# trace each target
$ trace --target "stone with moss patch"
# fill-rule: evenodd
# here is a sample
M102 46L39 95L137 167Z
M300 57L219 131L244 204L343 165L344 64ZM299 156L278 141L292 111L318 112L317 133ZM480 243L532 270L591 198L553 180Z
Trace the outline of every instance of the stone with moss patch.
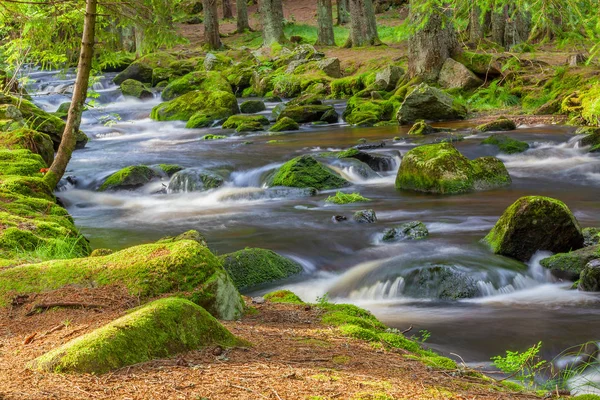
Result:
M133 190L139 188L160 176L152 168L142 165L138 166L130 166L122 169L108 176L100 186L98 190L102 191Z
M233 115L224 122L222 126L223 129L234 129L238 132L247 132L263 130L263 126L269 125L269 120L265 116L261 115Z
M286 117L291 119L298 123L308 123L318 121L332 122L332 112L337 116L337 114L332 106L320 105L308 105L306 106L287 106L279 115L277 119L278 121ZM335 122L337 122L337 118L336 118Z
M501 153L512 154L521 153L529 149L529 144L525 142L517 140L505 135L499 134L494 134L482 141L482 144L487 144L497 146Z
M371 200L363 196L358 193L351 193L349 194L338 191L334 196L329 196L325 201L329 203L340 204L348 204L362 202L368 202Z
M268 130L272 132L295 131L300 129L300 125L295 121L292 119L288 117L284 117L280 119Z
M240 109L242 113L251 114L252 114L267 110L264 102L260 100L247 100L240 105Z
M172 177L168 185L167 190L169 193L194 192L215 189L222 186L225 182L225 180L219 173L201 168L188 168L177 172Z
M516 129L517 127L515 122L505 117L500 117L495 120L488 123L482 124L476 127L476 131L477 130L481 132L500 131L511 131Z
M143 83L152 84L153 80L154 70L165 69L169 67L173 63L177 61L174 56L165 52L158 52L156 53L152 53L144 56L132 63L123 71L118 74L113 80L115 84L119 85L127 79L134 79Z
M158 167L169 177L173 176L176 173L184 169L184 168L178 165L172 164L159 164Z
M284 279L302 272L302 266L296 262L280 255L270 250L254 248L246 248L246 249L225 255L221 257L222 262L225 269L232 278L234 283L239 290L258 285Z
M354 97L350 98L342 115L343 118L347 123L358 126L371 126L381 121L386 121L392 119L395 111L399 103L395 106L393 101L381 100L368 100L355 95Z
M271 292L264 295L265 300L269 301L273 303L277 303L300 304L304 304L303 300L292 292L288 290L280 290Z
M54 159L54 150L53 143L50 137L46 134L29 129L23 128L7 132L0 132L0 148L4 148L12 150L28 150L41 156L47 166L51 165ZM7 174L5 169L1 174Z
M270 186L283 186L305 188L313 188L321 190L340 188L348 185L349 183L332 170L319 162L314 157L305 155L292 159L279 168L274 174L270 180Z
M423 83L415 88L404 100L399 109L397 114L397 118L400 124L407 124L419 120L432 120L436 121L464 119L467 113L466 108L460 104L450 95L437 88L431 87Z
M569 252L559 253L547 258L541 259L540 264L551 271L553 275L559 278L574 281L578 279L581 272L583 270L587 263L595 259L600 258L600 245L587 247Z
M582 232L584 239L584 246L592 246L599 245L600 243L600 229L598 228L593 228L587 227L589 228L583 228Z
M127 366L159 358L164 358L183 352L197 349L211 345L219 345L223 347L246 346L250 344L233 335L203 308L187 300L173 297L160 299L140 307L128 314L104 326L77 338L37 358L28 366L35 370L59 373L82 373L101 374Z
M124 96L129 96L144 100L145 99L151 99L154 97L153 94L143 83L133 79L127 79L120 84L120 88Z
M192 91L165 103L160 104L152 109L151 116L154 120L163 121L171 121L175 120L190 121L187 127L203 127L208 126L217 119L226 118L239 112L237 100L232 93L221 91L208 92L200 91Z
M227 80L220 74L216 72L202 72L196 71L188 74L171 82L166 86L161 95L163 100L172 100L184 94L194 91L210 92L217 91L225 92L233 94L231 86Z
M428 193L451 194L470 192L477 190L483 190L505 186L511 183L511 179L503 163L494 157L483 157L471 161L464 156L449 143L443 143L421 146L413 149L405 154L396 178L396 189L409 190Z
M442 131L445 129L441 129L435 128L428 124L423 120L417 120L410 129L408 133L408 135L415 135L417 136L430 134Z
M422 222L418 221L411 221L413 222L408 222L396 227L386 229L383 234L383 241L388 242L393 242L403 240L417 240L425 238L430 234L426 226Z
M589 261L581 272L578 287L580 290L590 292L600 292L600 258Z
M543 250L560 253L583 248L583 236L578 222L569 209L564 203L558 200L541 196L527 196L519 199L506 209L494 227L484 239L490 246L495 253L515 258L522 261L528 261L536 251Z

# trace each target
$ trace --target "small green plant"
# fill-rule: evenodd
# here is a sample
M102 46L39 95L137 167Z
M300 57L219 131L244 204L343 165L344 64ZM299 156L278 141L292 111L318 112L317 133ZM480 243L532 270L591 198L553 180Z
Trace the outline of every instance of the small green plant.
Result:
M520 103L520 99L515 95L511 93L508 87L500 85L500 81L493 81L487 88L483 88L476 91L474 95L469 98L467 102L469 106L476 110L504 108L518 105Z
M27 261L28 262L40 262L52 260L78 258L88 256L82 250L81 241L87 240L81 236L76 238L71 237L67 237L55 239L40 243L38 246L31 250L20 247L14 249L15 258Z
M348 194L338 191L334 196L329 196L325 201L329 203L340 204L347 204L359 202L367 202L371 200L364 197L358 193L354 193Z
M545 366L546 361L541 359L539 353L542 345L542 341L522 352L506 350L506 356L496 356L491 359L494 366L511 377L525 384L533 384L535 376Z
M414 339L421 343L423 343L427 341L431 336L431 332L430 332L427 330L420 330L418 333L418 335L415 335Z
M68 318L63 321L62 322L62 326L63 324L65 328L68 328L72 323L72 321Z
M316 298L317 304L320 306L325 306L331 303L330 300L329 294L327 293L324 294Z

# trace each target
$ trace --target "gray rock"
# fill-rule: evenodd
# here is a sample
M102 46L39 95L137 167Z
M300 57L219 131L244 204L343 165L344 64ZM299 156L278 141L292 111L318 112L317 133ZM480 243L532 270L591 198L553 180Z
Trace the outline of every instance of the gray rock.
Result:
M290 62L286 70L286 74L293 74L296 68L304 64L308 63L308 60L300 59L302 60L295 60Z
M465 107L456 103L453 97L439 89L431 87L424 83L422 83L410 94L406 98L398 111L397 118L400 124L408 124L420 120L433 120L438 121L464 119L467 113Z
M390 242L398 241L403 240L418 240L427 237L429 233L426 227L422 222L418 221L411 222L405 223L399 226L384 230L383 241Z
M324 58L324 54L317 51L313 45L307 44L303 44L298 46L294 49L293 54L290 60L319 60Z
M355 222L362 223L374 223L378 220L377 219L375 211L371 209L366 209L368 210L361 210L354 213L353 218Z
M214 172L195 168L188 168L190 169L185 169L174 174L170 181L167 189L169 193L189 192L202 191L217 188L224 184L224 179L218 174Z
M395 89L398 82L406 72L400 67L391 65L376 74L375 83L375 88L378 90L391 91Z
M600 229L596 228L585 228L581 230L584 238L584 247L595 246L599 244L600 244Z
M600 259L596 259L589 262L582 271L580 277L578 289L590 292L600 292Z
M252 299L252 303L255 304L264 304L266 301L264 297L253 297Z
M341 78L340 60L337 58L327 58L318 62L318 68L322 71L328 76L334 78Z
M448 57L444 63L440 72L438 83L443 87L449 89L463 89L468 90L479 86L484 82L462 64Z

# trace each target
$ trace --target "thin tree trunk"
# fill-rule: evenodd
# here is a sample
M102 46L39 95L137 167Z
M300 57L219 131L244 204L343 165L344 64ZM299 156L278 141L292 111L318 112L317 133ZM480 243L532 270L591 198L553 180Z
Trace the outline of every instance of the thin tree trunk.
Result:
M233 12L231 0L222 0L223 16L224 19L232 19L233 17Z
M348 0L337 0L337 12L338 14L337 25L343 25L349 22L350 20L349 7Z
M142 28L138 26L134 26L134 33L135 47L136 57L140 58L143 54L144 33Z
M222 46L219 33L219 25L217 7L217 0L203 0L204 18L204 37L207 45L209 49L214 50L219 50Z
M505 6L499 8L492 11L491 22L492 27L491 32L491 40L499 45L504 46L505 44L504 42L506 26L507 14L507 10Z
M437 81L441 69L445 61L461 51L455 30L451 21L451 15L448 15L451 11L444 12L439 6L433 9L430 7L424 8L422 4L419 4L419 0L411 0L410 7L409 19L412 26L421 26L424 20L424 25L409 38L408 49L408 71L410 77L420 77L426 81L433 82Z
M45 175L44 180L50 188L54 189L64 174L76 145L85 99L87 98L87 92L92 64L95 36L97 4L97 0L87 0L85 13L81 47L76 79L71 104L68 113L66 124L57 153L51 166Z
M368 45L376 45L381 44L378 35L374 8L372 0L349 0L350 22L350 34L344 47L358 47Z
M247 8L247 0L236 0L237 24L237 32L241 33L247 30L251 30L249 23L248 13Z
M375 8L372 0L363 0L363 15L365 20L367 24L367 43L371 45L377 45L381 44L378 34L377 28L377 24L375 12Z
M477 5L473 3L470 14L469 31L469 38L471 43L477 44L484 38L484 33L482 24L481 19L481 8Z
M335 45L334 33L333 28L333 21L332 4L331 0L318 0L317 3L318 36L317 40L316 45L331 46Z
M260 0L259 8L263 24L263 46L270 46L274 43L281 43L285 42L285 37L283 29L283 19L284 17L282 4L282 0Z

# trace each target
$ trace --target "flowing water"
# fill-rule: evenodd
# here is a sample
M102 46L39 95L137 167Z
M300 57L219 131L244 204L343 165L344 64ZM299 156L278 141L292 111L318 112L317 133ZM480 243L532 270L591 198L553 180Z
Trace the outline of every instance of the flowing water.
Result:
M569 346L596 339L600 330L600 296L568 289L571 283L557 282L538 264L545 254L537 254L526 264L492 254L480 241L508 205L523 195L543 195L561 199L571 208L583 226L600 226L600 157L580 148L570 126L524 126L509 135L531 144L531 149L520 155L500 155L514 180L508 188L455 196L434 196L395 191L394 178L402 154L419 144L400 127L353 128L344 124L304 127L295 134L273 137L264 134L240 135L219 129L185 129L181 122L154 122L148 118L151 108L160 102L159 98L145 102L123 98L108 76L95 85L101 106L84 114L82 129L92 138L86 149L75 152L67 174L75 177L76 185L67 184L59 195L78 225L95 247L123 248L194 228L204 233L215 253L222 254L248 247L268 248L298 260L306 268L303 275L254 290L251 294L259 294L277 288L290 288L310 302L327 293L336 301L351 302L366 307L387 324L402 329L413 326L413 333L423 329L430 331L429 345L447 354L453 352L469 362L484 366L491 356L528 347L542 340L544 356L551 358ZM304 191L266 188L265 177L279 165L297 155L349 148L363 138L372 144L386 140L386 147L370 151L393 156L396 164L392 171L363 173L352 164L340 163L331 166L353 183L347 191L356 191L373 200L369 204L333 205L324 202L332 191L310 196ZM128 165L170 163L205 171L217 171L226 178L222 188L200 192L166 190L168 178L131 192L101 193L94 191L104 177ZM56 92L66 92L73 78L32 72L30 90L37 91L35 102L50 112L68 98ZM385 228L413 220L424 221L431 234L427 240L384 244L381 239ZM443 124L464 131L466 138L454 145L469 158L497 154L495 147L480 144L487 135L468 133L469 122ZM373 208L379 221L375 224L333 223L332 215L348 215L362 208ZM457 285L475 298L452 301L445 295L449 285ZM212 141L199 140L204 134L226 132L228 139ZM108 114L114 124L104 124ZM283 142L267 143L275 138ZM344 103L335 106L343 111Z

